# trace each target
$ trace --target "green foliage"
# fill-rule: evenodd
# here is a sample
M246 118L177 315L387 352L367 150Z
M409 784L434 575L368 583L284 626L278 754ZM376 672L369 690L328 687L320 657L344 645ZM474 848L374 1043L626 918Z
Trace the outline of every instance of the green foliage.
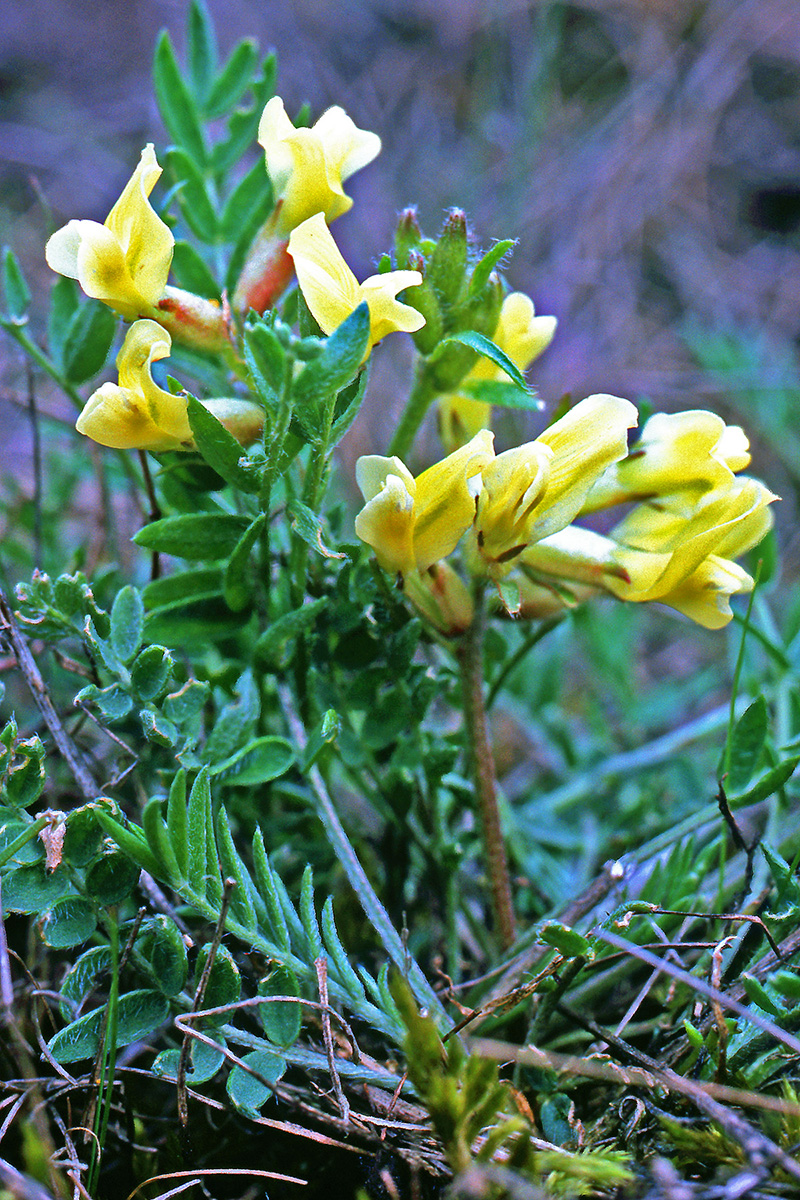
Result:
M649 1089L625 1073L641 1053L700 1084L725 1083L796 1102L794 1052L800 1024L800 983L791 958L800 917L796 765L800 762L800 605L794 580L780 578L775 543L760 548L766 563L732 669L721 637L598 600L536 624L522 618L521 586L497 564L489 612L466 565L482 545L452 549L470 587L454 603L477 615L434 626L410 602L416 583L438 604L447 591L436 562L415 573L433 526L453 517L449 490L433 496L412 438L433 400L456 389L485 404L534 413L542 406L497 334L512 238L479 253L463 212L452 209L437 239L426 238L408 209L376 271L415 269L423 278L398 298L423 313L411 397L393 446L416 474L388 458L359 467L370 519L383 515L391 548L419 556L394 580L352 536L353 487L337 478L336 451L363 409L375 345L366 301L326 336L298 290L283 290L289 263L256 130L275 85L276 59L243 40L223 63L203 0L190 0L183 57L165 30L155 50L153 87L170 146L159 152L166 176L151 198L176 236L171 279L217 320L213 345L174 334L166 386L193 435L175 452L87 452L40 413L44 442L53 446L34 499L8 485L2 573L22 577L3 623L7 716L0 731L0 878L18 1030L5 1051L37 1114L45 1097L58 1132L77 1125L78 1091L97 1096L86 1172L68 1146L74 1186L93 1199L117 1189L115 1162L134 1163L135 1185L176 1168L171 1104L191 1098L189 1140L206 1101L215 1133L190 1167L232 1163L266 1110L289 1131L314 1113L357 1146L365 1129L432 1174L472 1172L495 1194L634 1195L633 1155L739 1168L743 1150L729 1132L687 1123L687 1098L658 1077ZM77 409L97 391L122 331L116 312L59 277L42 326L20 263L9 248L3 253L0 326ZM491 905L497 848L486 854L485 799L474 764L499 775L499 822L510 862L517 938L506 937ZM691 349L716 372L749 371L733 405L754 401L764 346L689 331ZM201 400L224 397L263 409L263 434L246 446ZM774 415L759 418L794 480L791 377ZM248 311L236 290L265 253L279 281L264 312ZM797 1141L797 1111L747 1116L782 1147ZM562 483L555 458L550 477L526 477L513 516ZM491 717L492 752L478 740L469 656ZM592 1082L548 1066L547 1054L571 1056ZM482 358L504 379L464 381ZM622 1112L647 1095L631 1131ZM68 1087L54 1077L53 1062L71 1067ZM39 1037L53 1061L29 1059ZM711 978L723 1009L705 1006ZM470 512L481 472L468 476Z

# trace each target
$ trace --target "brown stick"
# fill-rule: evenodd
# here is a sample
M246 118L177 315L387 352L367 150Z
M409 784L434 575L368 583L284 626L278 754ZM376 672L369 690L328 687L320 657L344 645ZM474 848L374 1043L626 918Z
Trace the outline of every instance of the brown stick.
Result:
M457 652L461 668L465 725L471 758L475 789L489 874L494 918L503 948L507 950L515 940L516 932L508 864L498 810L495 765L489 735L484 697L483 642L484 615L482 606L478 600L472 623L462 638Z
M2 636L8 643L59 752L68 765L85 800L92 801L99 795L99 790L80 752L68 734L52 703L44 680L30 650L27 640L18 625L10 604L4 593L0 588L0 618L2 622Z

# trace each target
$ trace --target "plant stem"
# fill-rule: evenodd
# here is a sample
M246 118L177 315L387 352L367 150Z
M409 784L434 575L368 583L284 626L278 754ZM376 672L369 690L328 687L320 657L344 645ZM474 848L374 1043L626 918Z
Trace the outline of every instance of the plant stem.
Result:
M490 882L494 920L504 949L508 949L515 941L515 923L507 858L498 811L495 765L490 742L484 696L483 643L485 615L482 592L476 598L474 619L463 637L457 652L461 668L465 729L472 762L472 770Z
M430 381L426 361L422 358L417 365L414 384L406 406L390 443L388 454L404 458L411 446L415 436L432 402L437 395L437 391Z

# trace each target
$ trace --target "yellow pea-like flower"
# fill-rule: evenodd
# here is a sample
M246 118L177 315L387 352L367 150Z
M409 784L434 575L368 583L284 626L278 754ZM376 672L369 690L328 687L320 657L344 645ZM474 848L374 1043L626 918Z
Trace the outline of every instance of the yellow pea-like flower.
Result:
M604 472L589 494L584 511L596 511L614 504L656 497L673 510L688 516L702 496L713 490L728 488L736 472L743 470L750 463L749 442L744 432L739 426L729 426L716 414L703 410L691 410L674 414L657 414L649 418L627 456Z
M311 216L321 213L328 223L348 211L353 202L343 191L343 181L374 159L380 151L381 141L375 133L359 129L345 111L337 106L328 108L311 128L295 128L285 111L282 99L274 96L266 105L259 124L258 141L265 151L266 167L272 186L277 208L274 231L277 236L285 236Z
M514 292L505 297L492 339L521 371L525 371L532 361L544 351L553 339L557 323L554 316L536 316L533 303L524 293ZM480 430L489 426L491 418L491 405L461 392L441 396L438 403L440 436L446 448L452 449L463 444ZM462 384L485 382L506 381L507 377L500 367L482 356L463 379Z
M142 152L139 165L103 224L88 220L72 220L49 239L45 251L48 264L54 271L77 280L86 295L101 300L129 320L152 310L164 293L173 253L174 241L172 233L151 207L148 198L161 173L152 144L148 144Z
M295 228L290 236L288 250L293 259L300 288L311 312L324 332L329 335L364 301L368 303L371 325L370 348L392 331L414 332L426 323L420 312L397 300L397 294L405 288L422 284L421 272L410 270L395 271L374 275L359 283L342 256L327 226L323 215L319 213Z
M478 554L491 574L505 573L513 559L529 545L567 526L581 510L593 483L609 465L626 454L628 429L636 424L638 416L635 406L625 399L599 393L583 400L532 442L499 455L490 462L481 474L475 521L475 538Z
M385 570L405 577L424 572L453 551L462 536L472 523L475 511L474 479L493 457L493 434L482 430L468 444L414 478L398 457L364 456L356 463L356 478L366 503L356 518L355 529L360 539L372 547L379 563Z
M153 363L169 356L171 345L170 334L153 320L138 320L131 325L117 359L119 384L104 383L88 400L76 423L77 430L104 446L120 449L141 449L155 452L192 449L194 445L187 413L187 399L162 390L153 380L151 370ZM205 405L243 445L251 442L259 435L264 423L264 410L252 402L235 398L220 398L204 401Z
M743 476L703 498L689 518L650 503L639 505L606 536L573 525L528 548L520 557L520 577L539 589L574 590L577 601L594 592L606 591L623 600L635 602L658 601L681 612L705 628L719 629L731 620L730 596L752 590L753 578L732 560L756 546L773 525L769 505L777 498L762 482ZM533 616L534 591L522 611Z

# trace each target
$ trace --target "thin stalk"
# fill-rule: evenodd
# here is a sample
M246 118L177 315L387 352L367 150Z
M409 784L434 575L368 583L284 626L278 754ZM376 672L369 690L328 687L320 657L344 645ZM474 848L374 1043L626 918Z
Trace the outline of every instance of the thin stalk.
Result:
M84 402L76 388L66 380L47 356L32 339L28 337L21 327L4 322L3 327L18 343L35 363L48 375L53 379L70 399L78 410L84 408Z
M391 440L388 453L404 459L430 406L438 392L432 384L428 373L426 360L421 359L417 365L414 383L406 406Z
M472 762L473 777L490 882L494 920L504 950L509 949L515 940L515 923L507 858L498 809L495 767L490 741L484 695L484 671L483 650L485 615L482 592L476 596L475 615L459 646L457 653L461 669L463 704L466 738Z
M291 392L293 373L293 359L287 358L284 380L277 414L273 424L265 424L264 441L266 461L259 498L260 509L266 516L260 537L261 559L265 590L268 596L271 575L270 562L270 511L273 488L281 455L291 421L292 411Z
M110 1114L116 1057L119 986L119 931L114 912L110 912L108 924L109 941L111 956L111 980L107 1005L103 1048L97 1081L98 1101L94 1124L94 1135L87 1186L88 1193L95 1195L101 1160L104 1148Z

